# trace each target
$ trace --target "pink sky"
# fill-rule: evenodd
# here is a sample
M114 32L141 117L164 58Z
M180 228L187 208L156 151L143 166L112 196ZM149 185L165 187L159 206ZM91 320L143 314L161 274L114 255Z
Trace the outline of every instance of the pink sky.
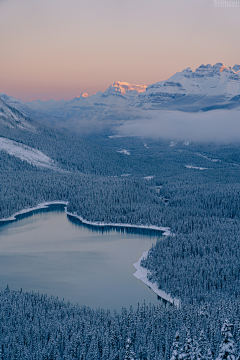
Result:
M236 63L240 64L240 7L232 8L215 8L212 0L97 0L0 0L0 91L25 101L32 99L70 99L84 92L91 94L105 89L116 81L125 81L135 84L150 84L165 79L189 66L194 70L201 64L222 62L227 66L232 66Z

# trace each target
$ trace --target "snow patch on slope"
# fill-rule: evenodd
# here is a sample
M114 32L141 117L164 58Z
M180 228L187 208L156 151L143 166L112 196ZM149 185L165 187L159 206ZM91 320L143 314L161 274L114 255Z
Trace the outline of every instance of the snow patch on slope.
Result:
M189 169L204 170L208 169L209 168L199 167L198 167L190 165L185 165L185 167Z
M213 159L199 153L197 155L203 158L212 162L219 162L222 160L217 159Z
M151 180L155 177L153 176L145 176L143 179L150 181Z
M47 168L54 170L60 170L51 158L50 158L38 150L17 142L10 140L6 138L0 137L0 150L6 151L9 154L19 158L22 160L26 161L30 164L35 166Z
M124 154L126 155L130 155L130 152L128 150L124 149L116 152Z

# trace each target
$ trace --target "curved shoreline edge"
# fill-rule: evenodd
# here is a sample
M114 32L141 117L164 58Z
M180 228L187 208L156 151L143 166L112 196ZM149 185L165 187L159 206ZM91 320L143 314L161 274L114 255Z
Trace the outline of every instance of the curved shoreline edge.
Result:
M149 272L147 269L141 266L141 260L147 257L148 253L148 251L147 251L142 254L142 255L138 262L134 263L133 266L136 270L136 272L132 275L135 277L139 280L140 280L145 284L156 294L160 297L164 299L174 305L178 308L180 307L180 299L173 298L168 294L162 290L158 288L157 284L156 282L152 283L148 280L147 276Z
M53 201L51 202L47 202L41 203L36 206L32 208L27 208L22 210L18 212L13 214L13 215L8 218L6 218L0 219L0 222L7 222L16 220L16 216L27 213L33 211L37 210L42 209L48 208L49 205L59 204L60 205L67 205L68 203L69 202L59 201Z
M162 235L168 236L172 234L169 227L161 227L153 225L135 225L126 223L126 224L115 223L93 222L89 221L85 219L81 216L74 213L67 212L67 208L65 208L65 213L70 216L77 218L83 223L87 225L98 226L120 227L135 228L154 230L162 231ZM20 211L12 215L11 217L7 218L0 219L0 222L12 221L16 220L16 216L27 213L33 211L46 208L50 205L68 205L68 201L50 201L52 202L47 202L41 203L36 206L32 208L27 208Z
M127 224L111 223L97 222L93 222L86 220L82 217L79 215L72 213L69 212L65 209L66 214L76 218L80 220L83 223L87 225L100 226L118 227L129 228L137 228L141 229L156 230L161 231L164 233L162 235L168 236L171 234L170 229L171 228L165 227L160 227L152 225L149 226L145 225L134 225L126 223Z
M65 209L65 213L70 216L77 218L83 223L87 225L98 226L128 227L129 228L137 228L153 230L158 230L164 232L161 234L167 236L171 235L170 228L168 227L160 227L153 225L148 226L146 225L138 225L113 223L93 222L86 220L82 217L76 214L68 212L67 209L68 201L53 201L41 203L36 206L32 208L27 208L20 211L12 215L10 218L0 219L0 222L7 222L16 220L16 216L40 209L44 209L51 205L66 205ZM148 280L147 275L149 271L145 268L141 266L141 260L147 256L148 252L149 251L145 251L142 255L138 262L133 264L133 266L136 270L133 276L140 280L152 290L156 294L160 297L171 303L179 308L180 306L180 300L172 298L169 294L159 289L156 283L152 283Z

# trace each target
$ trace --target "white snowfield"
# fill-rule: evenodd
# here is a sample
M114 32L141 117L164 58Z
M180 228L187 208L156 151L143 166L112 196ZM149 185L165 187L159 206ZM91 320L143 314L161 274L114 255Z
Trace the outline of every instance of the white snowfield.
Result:
M205 159L210 161L213 162L221 162L221 160L217 159L213 159L199 153L196 154L199 156L205 158Z
M202 170L206 170L210 168L198 167L190 165L185 165L186 168L191 169Z
M17 142L11 140L6 138L0 137L0 150L6 151L9 154L19 158L22 160L26 161L30 164L35 166L48 168L54 170L60 170L51 158L50 158L40 151L38 150Z
M147 269L141 266L141 260L147 257L148 253L148 251L147 251L145 252L144 252L138 262L133 264L134 267L137 271L132 275L135 277L140 280L150 288L151 288L152 291L162 298L169 302L173 304L177 307L179 308L180 306L180 299L175 299L170 296L170 295L158 288L157 284L156 283L152 283L149 281L147 276L149 272Z
M191 68L185 68L182 72L178 72L166 80L149 85L144 93L140 94L140 97L158 93L159 92L165 93L190 94L206 94L210 96L225 94L230 97L240 94L240 72L237 65L233 66L233 68L227 68L221 63L217 63L214 65L202 65L197 68L196 71L192 71Z
M130 155L130 152L128 150L124 149L116 152L124 154L126 155Z

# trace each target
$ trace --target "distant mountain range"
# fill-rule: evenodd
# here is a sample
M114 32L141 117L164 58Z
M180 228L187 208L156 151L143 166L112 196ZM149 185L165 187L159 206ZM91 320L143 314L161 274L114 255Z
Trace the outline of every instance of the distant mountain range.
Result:
M98 92L90 97L86 92L71 100L60 100L62 101L51 100L47 101L39 100L24 103L4 94L0 93L0 98L7 105L18 110L26 116L37 119L41 119L61 127L77 130L81 128L91 132L97 123L99 129L99 120L103 125L105 130L113 125L118 125L127 120L132 120L147 117L146 110L168 110L177 110L185 112L204 112L217 109L240 109L240 65L235 65L231 68L227 68L221 62L214 65L202 65L193 71L189 68L184 69L182 72L178 72L168 79L151 85L135 85L120 81L116 82L103 92Z
M215 108L235 108L240 106L240 65L234 65L233 68L226 68L221 62L214 65L202 65L194 71L189 68L175 74L167 80L158 82L148 86L135 85L118 81L111 86L104 92L99 92L89 97L84 94L69 101L56 101L52 100L48 101L32 101L26 104L32 109L46 112L50 114L59 116L59 109L72 111L74 109L94 107L129 106L137 106L146 109L164 108L165 109L176 109L186 111L197 111L201 110L206 111Z

